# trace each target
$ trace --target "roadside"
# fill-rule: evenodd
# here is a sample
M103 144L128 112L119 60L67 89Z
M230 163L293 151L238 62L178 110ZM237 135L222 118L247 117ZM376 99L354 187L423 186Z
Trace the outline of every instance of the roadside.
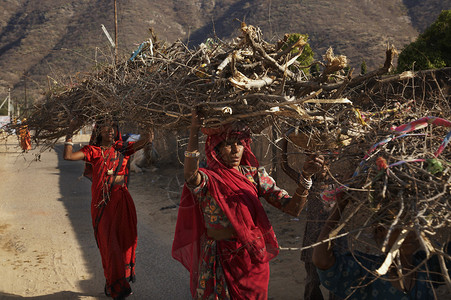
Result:
M0 143L0 258L0 270L2 277L0 284L0 299L107 299L103 294L104 279L98 251L92 232L90 216L90 182L81 177L83 166L81 162L68 162L61 160L62 144L52 150L41 153L37 150L22 154L16 139L13 137ZM137 208L139 239L137 254L137 281L133 286L135 293L129 299L190 299L188 273L179 263L172 259L170 252L178 209L174 207L178 202L182 181L182 169L161 166L157 171L131 175L130 190ZM269 288L269 299L301 299L305 277L303 266L299 259L299 252L283 250L271 263L271 276ZM302 215L298 218L293 218L265 204L266 209L282 247L300 247L304 224ZM74 143L88 142L89 136L75 136Z

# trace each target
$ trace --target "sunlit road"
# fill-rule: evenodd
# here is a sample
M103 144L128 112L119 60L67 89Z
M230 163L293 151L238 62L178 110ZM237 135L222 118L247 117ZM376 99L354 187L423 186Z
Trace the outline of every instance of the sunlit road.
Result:
M38 152L34 150L23 156L13 143L7 144L3 143L0 147L0 272L0 299L107 299L103 294L104 279L100 256L93 236L90 215L90 181L80 177L83 169L83 162L69 162L62 160L62 146L57 146L55 150L47 151L40 155L40 161L33 161ZM157 175L159 187L149 182L152 174L142 175L132 174L130 190L135 202L138 214L137 282L132 285L134 293L127 299L191 299L189 292L189 274L180 264L171 257L171 248L176 215L176 209L162 210L158 209L170 203L159 195L166 195L164 190L165 178Z

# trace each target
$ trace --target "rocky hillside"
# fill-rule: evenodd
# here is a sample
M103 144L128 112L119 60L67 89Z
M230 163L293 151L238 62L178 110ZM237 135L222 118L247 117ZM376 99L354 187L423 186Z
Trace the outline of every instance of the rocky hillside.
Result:
M180 39L193 48L207 38L215 35L222 39L237 37L240 21L260 27L266 40L274 42L285 33L295 32L306 33L310 36L310 43L318 58L332 45L336 54L342 54L348 57L352 66L358 68L364 59L370 70L383 63L385 44L392 43L399 49L411 41L436 19L441 10L451 8L451 0L344 0L340 1L312 0L293 1L289 0L198 0L194 1L182 0L149 1L139 0L117 0L118 16L118 47L121 58L126 58L143 41L149 37L149 28L153 28L160 39L170 42ZM92 71L99 64L112 62L112 50L106 37L101 28L103 23L114 40L114 1L86 0L59 1L55 0L0 0L0 85L0 101L6 96L8 86L12 89L12 97L22 103L26 96L29 103L38 97L48 86L48 82L65 80L68 84L67 75L74 77L79 73Z

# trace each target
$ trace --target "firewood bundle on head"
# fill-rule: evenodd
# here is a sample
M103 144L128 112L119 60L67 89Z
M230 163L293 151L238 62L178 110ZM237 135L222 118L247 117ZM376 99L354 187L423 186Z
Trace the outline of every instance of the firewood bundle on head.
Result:
M372 143L351 178L336 190L323 192L322 197L327 202L343 191L350 201L338 229L333 232L331 237L337 236L341 229L347 233L349 249L378 254L386 254L386 261L376 270L372 270L376 276L385 275L393 261L399 263L399 247L410 232L414 233L422 250L426 252L428 258L433 254L438 254L441 260L448 261L449 257L443 253L443 246L450 242L451 218L451 149L448 144L451 138L451 119L432 116L418 117L418 112L400 113L394 118L382 121L385 130L371 131L367 138ZM382 245L374 243L373 231L380 224L389 230ZM391 247L388 242L390 235L393 231L400 232L397 242ZM355 258L359 261L359 254L355 254ZM441 274L446 274L447 270L442 270Z
M91 124L99 116L110 115L131 126L176 130L187 127L191 110L196 107L203 117L205 127L213 127L236 120L247 122L254 134L273 124L281 133L288 127L307 128L306 135L318 137L326 132L329 139L336 140L341 129L356 123L350 100L345 97L349 89L360 83L363 78L354 79L340 72L347 64L346 57L334 55L330 48L324 56L324 61L312 62L324 68L314 77L308 71L312 64L302 65L298 60L307 44L304 36L288 34L274 45L262 40L259 29L242 23L241 36L229 43L210 39L195 49L190 49L180 41L169 46L158 41L155 36L140 45L130 59L113 67L108 67L79 79L77 83L66 88L62 87L55 88L29 115L29 126L35 130L34 140L51 143L67 133L67 127L71 119L78 119L81 126ZM391 47L387 52L387 61L383 68L367 78L379 75L389 70L395 50Z

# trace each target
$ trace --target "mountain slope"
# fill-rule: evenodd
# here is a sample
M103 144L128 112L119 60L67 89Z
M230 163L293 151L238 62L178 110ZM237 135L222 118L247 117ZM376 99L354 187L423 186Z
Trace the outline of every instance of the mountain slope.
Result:
M399 49L416 38L418 34L434 21L442 9L450 9L451 0L346 0L338 1L316 0L250 0L246 1L230 0L198 0L194 1L182 0L151 1L135 0L118 0L118 46L121 57L127 57L141 42L149 37L148 29L152 27L160 39L170 42L180 39L194 47L215 33L221 39L233 38L239 34L240 21L260 27L266 40L273 42L286 33L295 32L310 34L310 43L318 58L331 46L336 54L343 54L349 58L351 66L357 68L364 59L370 70L383 63L385 44L392 43ZM87 0L69 1L45 0L0 0L0 6L3 10L0 19L0 98L5 97L8 87L12 88L13 97L23 102L25 95L25 80L28 97L34 99L48 87L48 82L52 80L60 81L67 75L76 76L77 72L90 72L98 63L112 63L113 52L101 28L103 23L114 39L114 1Z

